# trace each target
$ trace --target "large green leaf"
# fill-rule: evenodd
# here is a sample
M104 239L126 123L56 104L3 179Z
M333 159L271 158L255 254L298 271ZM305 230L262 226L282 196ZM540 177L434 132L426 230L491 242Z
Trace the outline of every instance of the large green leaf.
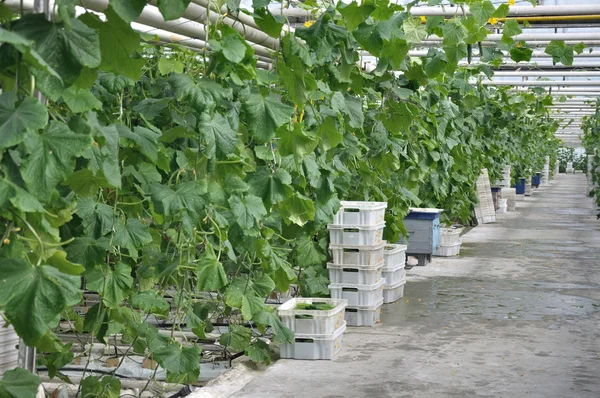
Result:
M475 17L475 19L479 25L485 25L495 12L495 8L490 0L485 0L482 2L471 5L470 10L471 14Z
M270 326L273 333L274 334L273 339L274 342L279 343L292 342L294 337L294 333L283 324L275 312L270 308L264 310L256 315L254 319L257 323Z
M181 17L187 8L191 0L158 0L158 7L165 20L166 21L176 19Z
M244 326L235 325L231 325L229 329L230 331L221 335L219 339L220 344L225 347L229 347L233 350L237 351L241 351L246 349L250 343L252 335L252 331Z
M301 226L314 219L316 211L313 201L297 192L294 193L281 202L279 209L280 213L284 219L288 220L296 224Z
M336 8L342 15L344 19L346 26L349 31L353 31L363 22L364 22L375 9L373 5L369 4L363 5L358 5L357 1L353 1L349 4L342 2L338 3Z
M150 121L160 114L160 112L168 106L169 102L169 98L162 98L158 99L152 98L147 98L138 103L134 108L134 110L142 114L146 119L146 120Z
M165 185L157 184L152 184L150 192L157 212L169 216L175 215L180 211L186 209L197 214L201 211L205 203L202 195L206 194L206 186L195 181L178 184L175 191Z
M39 377L26 370L27 369L17 368L5 372L3 377L0 381L0 397L5 398L35 398L37 394L38 388L40 381Z
M228 284L228 280L222 264L219 262L211 245L208 245L198 263L197 269L198 275L198 284L197 288L202 291L212 291L220 289Z
M405 40L412 43L417 44L423 41L427 36L427 31L420 18L410 18L405 21L403 25L404 35Z
M36 212L43 213L44 209L41 203L32 195L25 190L5 179L0 180L0 208L8 208L7 200L17 209L24 212Z
M86 149L92 145L91 134L77 134L70 130L68 126L60 122L52 121L45 132L28 134L25 140L26 147L30 154L25 158L21 172L23 178L30 192L43 200L49 199L55 187L73 172L77 157L81 156Z
M102 102L97 99L89 90L75 87L76 86L72 86L67 89L63 91L62 98L72 112L76 113L80 113L89 111L95 109L100 109L102 106Z
M270 209L274 205L281 201L292 192L289 186L293 180L290 175L285 169L279 169L274 172L265 166L260 168L249 178L250 192L253 194L262 198L266 207Z
M336 52L335 50L340 44L348 39L348 31L344 27L336 25L332 20L334 14L334 10L328 10L319 17L310 27L296 28L295 34L306 42L315 53L318 62L322 63L329 59L333 58Z
M48 119L48 114L45 106L39 102L36 98L30 97L25 98L17 107L16 104L17 98L12 92L5 92L0 95L0 148L6 148L20 143L24 139L26 131L40 129L46 126Z
M139 126L134 127L133 131L122 125L116 125L120 137L125 138L135 144L136 148L152 162L157 162L158 158L158 141L161 133Z
M137 260L138 250L146 244L152 242L152 237L148 231L148 227L139 220L132 218L128 218L126 223L118 222L115 225L114 244L120 246L127 248L129 251L129 255Z
M110 0L109 3L115 12L123 20L128 23L133 22L138 19L141 12L146 5L146 0Z
M231 127L229 123L225 117L219 113L215 113L212 117L207 113L203 113L200 119L198 127L206 145L206 153L208 157L212 159L216 157L224 158L233 153L238 143L238 138L236 133Z
M100 44L98 32L76 19L70 21L71 27L67 27L62 23L53 23L47 20L43 14L31 14L23 17L16 22L13 30L28 39L34 41L33 48L48 65L61 77L59 78L42 69L35 69L36 84L41 91L52 100L57 100L64 89L75 82L84 66L94 68L100 65L101 57Z
M141 69L145 63L144 59L135 54L140 45L140 36L124 21L115 12L111 6L104 11L107 20L104 22L92 14L84 14L80 19L90 27L98 31L100 42L100 50L102 57L101 69L111 71L118 75L122 75L133 80L138 80L141 73Z
M76 263L83 264L86 268L91 269L95 266L104 263L106 260L106 252L110 249L109 240L106 238L95 239L87 237L77 237L65 248L68 260Z
M109 308L118 308L129 292L133 284L133 279L131 275L131 267L124 263L120 262L115 265L114 269L108 266L97 266L90 272L86 274L86 286L88 290L95 291L99 293L105 305Z
M48 265L32 266L26 260L18 259L0 260L0 280L2 284L0 291L0 308L3 308L6 317L27 345L34 346L40 338L46 334L50 327L56 326L58 314L67 307L75 305L81 300L82 293L79 289L80 283L80 277L63 274L57 268Z
M81 392L83 397L106 398L119 398L121 390L121 382L117 377L105 376L100 379L92 374L81 381Z
M256 93L249 96L243 105L248 118L248 125L256 138L262 142L267 142L274 137L277 128L289 122L293 114L294 108L282 102L281 99L272 94L264 98L261 94Z
M259 28L270 36L275 38L279 38L282 28L286 21L285 17L281 15L274 15L266 8L260 8L254 10L253 16L255 22Z
M201 79L196 82L189 76L184 74L174 74L169 77L168 81L175 91L175 97L181 101L189 101L197 108L202 111L214 109L218 102L230 99L232 94L231 89L226 89L214 81L206 79Z
M198 371L200 364L200 357L202 350L199 345L194 345L190 347L181 347L181 345L177 343L171 343L166 346L161 347L153 351L152 356L164 369L175 374L185 374Z
M317 243L308 237L304 236L297 239L296 247L295 258L297 265L303 268L314 265L321 265L327 260L327 256L321 251Z
M571 46L566 45L564 41L560 40L561 41L551 41L545 49L545 53L551 55L554 63L561 63L568 66L572 65L574 57L574 52Z
M232 195L229 199L229 204L232 212L236 218L236 221L239 226L248 233L252 232L254 235L257 231L254 230L255 226L267 213L261 198L253 195L247 195L243 197L236 195Z
M112 232L115 226L118 221L117 216L114 211L114 208L104 203L97 203L91 198L81 198L77 204L76 214L82 219L82 224L84 231L89 237L98 238L111 232Z

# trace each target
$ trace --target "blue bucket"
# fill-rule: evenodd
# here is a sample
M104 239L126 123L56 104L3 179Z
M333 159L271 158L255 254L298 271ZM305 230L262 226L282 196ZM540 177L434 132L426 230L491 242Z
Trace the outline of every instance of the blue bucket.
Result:
M525 192L525 178L519 178L518 181L515 186L516 192L516 194L524 194Z
M532 185L536 187L539 187L541 178L541 173L535 173L537 174L532 177Z

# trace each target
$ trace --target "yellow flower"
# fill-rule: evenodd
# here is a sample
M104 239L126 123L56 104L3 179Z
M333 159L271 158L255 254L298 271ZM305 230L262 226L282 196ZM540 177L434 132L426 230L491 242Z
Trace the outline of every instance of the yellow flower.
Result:
M508 5L510 6L514 6L515 4L515 0L509 0Z
M426 23L426 17L424 16L420 16L421 21L422 23Z
M307 21L304 23L304 27L309 27L313 25L314 23L314 21Z
M497 18L490 18L488 21L488 23L493 25L497 23Z

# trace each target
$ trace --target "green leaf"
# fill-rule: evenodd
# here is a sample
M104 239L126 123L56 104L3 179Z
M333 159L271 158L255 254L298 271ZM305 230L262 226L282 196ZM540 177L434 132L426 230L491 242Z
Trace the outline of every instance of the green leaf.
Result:
M503 29L503 37L512 37L521 34L522 32L518 22L513 18L514 19L509 19L505 21Z
M440 74L446 68L447 62L447 58L444 52L439 51L431 49L430 48L427 58L425 58L425 63L424 70L429 78L434 78Z
M220 51L227 60L231 62L236 64L241 62L245 58L247 50L247 45L245 41L238 32L231 28L227 29L224 27L221 32L223 36L219 42L220 46Z
M119 307L127 296L133 284L133 279L131 275L131 267L124 263L120 262L115 265L114 269L107 266L98 266L86 275L86 289L98 292L102 298L105 305L109 308L114 309Z
M115 219L116 215L112 207L104 203L97 203L91 198L83 198L78 201L77 206L76 213L82 220L82 224L85 232L89 237L99 238L107 233L112 232L117 220Z
M163 16L165 21L173 20L181 17L187 8L191 0L158 0L158 7L160 11Z
M12 205L19 210L25 212L38 212L42 213L45 211L41 203L32 195L25 190L7 180L0 180L0 205L6 206L6 200L9 200Z
M455 45L463 42L467 34L467 31L463 24L457 20L453 19L446 22L443 27L443 45L448 46Z
M260 339L257 339L251 343L245 350L245 355L249 357L253 361L258 363L263 362L270 364L271 361L269 345Z
M256 138L261 142L267 142L273 138L277 129L281 126L289 122L294 112L294 108L282 102L280 98L272 94L264 98L261 94L256 93L249 96L245 102L244 107L248 120L248 126Z
M115 226L114 241L113 243L118 246L123 246L129 250L129 255L135 259L137 259L138 250L148 243L152 242L152 237L148 231L148 227L140 221L136 219L128 218L126 224L118 221Z
M198 371L200 364L200 357L202 350L200 346L196 345L189 347L181 347L181 345L177 343L171 343L166 346L156 349L152 354L153 359L157 361L161 367L172 373L181 375Z
M405 40L414 44L417 44L423 41L427 36L427 31L420 18L410 18L403 22L402 26L404 31L404 36ZM444 36L445 39L445 33Z
M40 380L38 376L34 375L26 369L16 368L5 372L3 377L0 381L0 397L5 398L35 398L37 393Z
M7 148L18 144L23 141L25 135L28 130L37 130L45 127L48 121L48 113L46 107L33 97L27 97L16 107L17 97L11 92L3 92L0 96L0 148Z
M221 335L219 339L220 344L225 347L229 347L233 350L237 351L241 351L246 349L250 343L250 340L252 336L252 331L245 327L237 325L230 325L229 329L230 331Z
M347 111L349 118L349 125L354 128L362 129L364 122L364 115L362 106L362 102L361 98L354 97L347 95L345 98L345 103Z
M66 28L64 23L53 23L47 20L43 14L31 14L23 17L16 22L13 31L34 42L33 48L52 70L56 72L59 77L42 69L34 69L33 73L36 77L36 85L46 96L53 100L57 100L60 96L63 89L73 84L77 79L83 67L95 68L99 66L101 59L100 42L98 32L76 19L70 21L71 28Z
M168 315L170 308L170 304L156 290L147 290L149 291L140 292L133 295L130 301L132 306L136 308L140 309L145 312L149 312L155 314Z
M118 16L126 22L129 23L133 22L138 19L139 16L146 5L146 0L110 0L109 3L112 8Z
M108 7L104 12L107 18L106 22L102 22L99 18L88 13L79 18L90 27L97 30L100 40L100 49L102 62L101 67L104 70L113 72L118 75L122 75L126 77L137 81L140 76L142 67L146 61L142 58L137 56L136 53L140 45L140 35L132 29L127 22L123 21L115 12L112 7Z
M60 122L52 121L46 131L40 134L36 133L29 133L25 140L25 145L30 154L24 160L21 174L30 192L43 200L48 200L57 184L66 179L74 171L76 158L81 156L86 149L92 145L92 137L88 134L77 134L70 130L68 126Z
M303 268L308 267L314 265L322 265L327 260L327 256L321 251L317 243L310 238L305 236L304 236L297 240L295 258L297 265Z
M340 42L346 41L349 35L348 30L341 26L336 25L331 21L334 14L334 10L329 10L321 15L314 24L309 27L296 28L295 32L296 36L306 41L310 48L314 50L318 62L324 62L334 54L333 49L340 45Z
M121 382L117 377L105 376L100 379L95 376L89 376L81 381L81 392L83 397L106 398L119 398L121 390Z
M292 342L294 338L294 333L283 324L279 318L274 312L271 308L264 310L256 315L254 319L257 323L270 326L272 331L274 335L272 340L276 343Z
M197 288L201 291L214 291L220 289L228 284L228 280L222 264L219 262L211 245L207 245L205 251L200 259L197 266L198 278L198 283Z
M80 88L75 87L74 85L63 91L62 99L72 112L77 113L81 113L89 111L95 109L102 109L102 102L97 99L88 89Z
M79 290L80 282L80 277L73 276L64 274L54 267L48 265L32 266L26 260L18 259L0 260L0 307L4 308L6 318L11 322L17 333L27 345L34 346L48 331L52 327L56 326L57 317L61 311L70 306L76 305L81 299L83 293Z
M559 41L551 41L545 49L545 53L551 55L554 63L561 63L568 66L572 65L574 57L573 48L567 45L561 40Z
M125 138L136 144L138 150L150 160L153 162L157 162L158 158L158 141L161 133L139 126L134 127L133 132L123 125L117 125L118 134L121 138Z
M236 219L237 224L247 233L252 230L253 233L258 233L254 229L256 225L267 213L261 198L253 195L247 195L243 197L232 195L228 200L232 212Z
M327 151L339 145L343 140L343 133L339 130L333 117L326 117L323 122L319 126L319 132L321 136L321 142L324 150Z
M47 261L48 264L56 268L61 272L68 275L79 275L83 273L86 269L80 264L76 264L71 262L67 260L67 253L61 250L57 250Z
M465 58L468 54L467 47L465 43L457 43L459 44L448 45L444 45L443 48L444 51L448 60L448 64L455 67L461 59Z
M264 166L257 169L255 173L250 177L248 181L251 193L263 199L264 203L269 210L272 206L282 201L287 195L291 194L291 189L289 186L292 180L290 175L285 169L279 169L274 172L273 173L269 167Z
M184 67L183 63L174 59L164 58L164 57L159 60L158 65L159 72L163 75L168 75L174 72L177 73L184 73Z
M212 118L208 113L203 113L200 118L199 125L199 129L204 139L206 147L206 153L209 158L213 159L217 157L224 158L233 153L238 143L238 138L236 133L231 127L229 123L225 117L219 113L215 113Z
M482 2L471 5L470 10L471 14L475 17L475 19L479 25L485 25L492 16L496 10L494 6L490 0L485 0Z
M279 38L282 28L286 21L285 17L281 15L274 15L266 8L260 8L254 10L253 17L255 22L260 29L265 33L274 38Z
M190 102L201 111L213 109L219 101L226 100L231 97L231 90L224 89L221 85L211 80L205 79L201 79L196 82L188 75L180 74L174 74L169 77L168 81L175 90L175 95L178 100L186 100Z
M156 98L148 98L139 102L134 108L134 110L140 113L144 116L146 120L151 121L164 109L169 105L170 99L168 98L154 99Z
M496 9L492 15L493 18L505 18L507 17L509 12L509 8L508 4L500 4Z
M345 23L348 30L351 31L355 30L360 24L364 22L375 9L373 5L368 4L359 6L356 1L353 1L349 4L341 2L337 3L337 9L343 17Z
M574 46L573 47L574 51L578 54L581 54L585 48L587 46L582 42Z
M279 206L279 210L282 217L300 226L301 226L314 219L316 211L313 201L297 192L294 193L294 194L286 198Z
M99 265L104 263L106 259L106 253L110 248L108 239L105 238L95 239L87 237L78 237L65 248L68 260L79 264L83 264L86 268L91 269L96 265Z
M191 181L178 184L176 191L171 190L168 186L159 184L152 184L150 189L152 200L154 203L156 211L167 216L177 215L179 211L186 209L197 214L203 209L205 202L202 195L206 194L206 186L196 181Z
M526 61L530 61L533 52L530 48L526 47L515 47L510 50L511 59L516 62Z

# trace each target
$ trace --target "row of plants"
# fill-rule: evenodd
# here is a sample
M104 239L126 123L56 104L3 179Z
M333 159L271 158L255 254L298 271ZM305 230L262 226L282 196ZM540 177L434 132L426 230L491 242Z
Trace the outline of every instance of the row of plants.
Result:
M557 158L559 162L559 173L566 173L567 163L571 162L574 170L579 170L587 173L587 156L584 154L576 153L575 148L571 147L558 147Z
M582 122L582 128L583 132L582 143L587 155L593 156L593 160L591 164L591 170L587 170L587 158L585 169L591 177L591 185L590 196L595 197L596 206L600 206L600 188L597 186L600 185L600 103L596 102L596 113L585 117Z
M269 13L264 2L254 1L255 22L281 43L270 70L257 69L253 49L235 29L220 21L206 24L212 50L201 54L173 44L168 48L141 44L141 35L130 28L146 2L111 0L104 20L89 12L75 18L75 1L57 1L57 20L49 21L42 15L15 16L1 3L0 49L0 235L0 310L26 344L38 348L38 362L49 370L49 376L69 380L59 369L73 361L73 351L54 334L59 321L68 322L81 340L105 342L109 335L120 334L129 354L150 357L166 370L168 382L185 383L197 380L203 351L199 342L174 340L175 331L190 330L201 340L211 339L214 319L226 319L230 330L217 338L224 350L243 351L255 362L270 362L271 347L262 337L281 344L294 338L265 300L273 291L285 292L295 283L303 296L327 296L327 228L342 199L388 201L386 240L397 241L405 231L402 220L412 206L441 207L447 222L469 222L476 200L474 184L482 168L488 168L492 179L498 179L503 165L512 163L520 176L528 169L540 170L545 155L555 156L557 127L544 108L553 102L544 92L519 92L479 85L480 74L492 75L491 67L501 61L501 49L525 59L529 49L511 38L521 31L515 19L503 23L505 39L496 49L483 48L489 63L458 68L458 61L488 34L488 19L506 16L507 6L494 7L490 1L470 1L472 16L414 19L399 5L384 1L343 4L327 9L309 26L282 33L283 22ZM0 384L0 396L34 397L40 379L23 369L7 372ZM118 365L110 375L101 376L85 373L80 388L83 396L106 397L119 396ZM443 47L419 59L407 57L408 50L432 33L444 37ZM190 1L157 2L165 20L179 17ZM83 317L73 310L81 303L84 291L97 293L100 299ZM377 68L369 73L358 67L362 49L379 58ZM165 335L147 321L150 316L170 321L171 335ZM239 11L234 1L226 3L232 15ZM37 89L49 100L46 105L35 96Z

